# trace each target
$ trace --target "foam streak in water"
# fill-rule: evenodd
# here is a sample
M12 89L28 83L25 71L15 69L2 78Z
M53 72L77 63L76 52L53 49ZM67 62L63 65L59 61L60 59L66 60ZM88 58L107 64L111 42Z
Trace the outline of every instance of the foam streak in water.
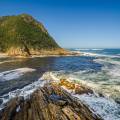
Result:
M18 69L13 70L2 72L0 74L0 81L7 81L11 80L16 79L28 72L32 72L36 70L35 69L29 68L20 68Z
M44 79L46 75L43 75L38 81L31 83L33 84L28 85L21 89L19 89L9 92L9 93L2 96L0 98L3 102L2 103L0 106L0 110L4 108L4 105L12 99L16 97L20 97L20 96L24 97L24 99L30 98L28 97L36 90L40 87L43 87L45 83L46 85L46 83L50 81L45 79Z

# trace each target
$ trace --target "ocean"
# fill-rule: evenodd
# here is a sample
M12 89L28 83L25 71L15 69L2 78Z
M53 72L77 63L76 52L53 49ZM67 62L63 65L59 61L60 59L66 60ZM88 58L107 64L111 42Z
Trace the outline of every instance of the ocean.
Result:
M44 73L48 71L52 72L53 75L57 78L65 78L75 82L84 84L88 86L92 89L94 90L94 94L88 94L78 95L74 96L77 97L91 108L96 113L100 114L104 120L120 120L120 49L88 49L72 48L68 50L80 52L82 56L69 56L63 57L65 56L57 57L43 57L45 58L40 57L24 59L0 56L0 108L2 108L5 102L6 103L7 102L12 98L16 96L24 96L28 94L33 92L40 84L39 80Z

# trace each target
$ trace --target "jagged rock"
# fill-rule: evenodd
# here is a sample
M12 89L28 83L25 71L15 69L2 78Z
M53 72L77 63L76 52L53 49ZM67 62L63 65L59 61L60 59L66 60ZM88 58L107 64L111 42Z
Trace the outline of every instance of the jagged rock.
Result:
M49 98L50 98L51 101L55 104L62 106L66 104L67 104L67 102L64 98L60 96L55 94L51 94Z
M48 84L41 88L40 88L33 93L30 97L30 99L24 100L23 101L23 98L19 98L14 99L8 103L6 108L1 112L1 120L103 120L97 115L93 114L91 110L89 108L76 98L75 98L69 94L69 93L62 89L59 85L55 84Z
M76 113L72 111L70 107L66 107L62 109L62 110L67 117L71 120L81 120L81 119Z
M85 94L89 93L93 93L93 91L87 87L80 85L76 85L75 89L75 93L78 94L82 94L87 93Z
M59 84L60 86L64 86L68 89L75 89L75 83L69 81L65 79L61 79Z

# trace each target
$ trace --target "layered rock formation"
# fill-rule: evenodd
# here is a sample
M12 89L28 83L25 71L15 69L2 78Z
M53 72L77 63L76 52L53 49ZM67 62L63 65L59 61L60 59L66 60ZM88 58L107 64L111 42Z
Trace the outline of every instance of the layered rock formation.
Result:
M23 97L19 97L12 100L5 106L7 106L1 113L1 120L102 120L100 117L100 116L93 114L93 112L85 105L79 100L73 96L61 87L61 84L62 86L66 86L65 84L65 80L64 79L64 85L62 80L60 83L52 82L49 83L49 82L44 85L44 87L40 88L33 93L33 94L28 97L28 99L24 99ZM79 85L79 90L80 92L80 88L83 92L88 92L88 89L84 88L82 88ZM72 87L76 86L72 84L71 84ZM75 89L70 87L68 88L71 89ZM69 87L70 86L70 81L69 83ZM82 92L79 93L82 94Z

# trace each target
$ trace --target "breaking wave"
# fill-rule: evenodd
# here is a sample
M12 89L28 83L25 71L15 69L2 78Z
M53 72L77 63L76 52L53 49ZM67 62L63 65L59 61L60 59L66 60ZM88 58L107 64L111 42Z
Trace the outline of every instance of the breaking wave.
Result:
M21 89L17 89L6 94L2 96L0 96L0 101L2 101L1 105L0 106L0 110L1 110L5 107L6 103L10 101L12 99L16 97L23 97L24 99L28 99L32 93L40 87L43 87L45 83L49 82L50 78L50 75L52 79L55 80L57 79L55 78L54 77L54 76L48 73L48 72L44 74L43 75L43 76L36 81L26 86Z
M28 72L32 72L36 70L35 69L29 68L21 68L13 70L2 72L0 74L0 82L4 81L8 81L11 80L16 79L22 76L26 73Z
M87 48L89 49L85 48L77 48L73 50L81 51L79 50L84 50L88 51L89 50L98 51L105 50L103 49L102 49L98 48L100 49L96 48Z
M95 112L95 114L99 114L104 120L119 120L120 118L120 104L116 103L113 99L107 96L105 96L105 94L101 96L98 94L96 93L101 91L98 91L94 88L99 88L100 86L91 81L91 82L86 81L75 78L75 76L74 75L70 75L69 77L69 75L61 74L57 72L53 72L53 75L54 73L55 77L62 78L66 78L70 80L71 81L72 81L82 84L86 86L86 85L92 88L90 89L93 89L94 93L95 94L84 94L80 95L72 93L71 94L75 97L76 97L82 101L91 108L91 110ZM69 90L66 91L70 92ZM82 71L81 73L83 73Z

